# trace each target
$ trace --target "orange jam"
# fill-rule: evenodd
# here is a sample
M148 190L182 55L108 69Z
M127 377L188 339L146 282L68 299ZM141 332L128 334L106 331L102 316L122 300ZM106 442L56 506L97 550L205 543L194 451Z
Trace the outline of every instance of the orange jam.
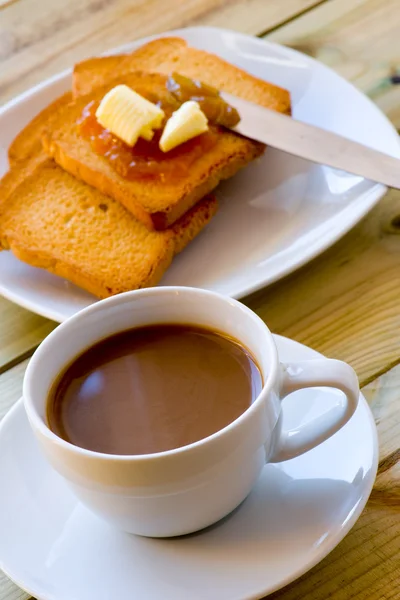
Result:
M174 73L166 81L166 89L162 99L152 94L143 94L147 99L163 109L167 119L184 102L191 99L198 101L210 124L208 131L187 141L165 153L158 147L163 128L155 131L153 139L149 141L140 138L132 148L98 123L95 115L99 102L92 101L86 106L77 122L78 131L85 139L89 140L94 153L104 157L118 174L128 180L141 179L176 180L187 175L193 163L216 144L219 132L219 125L232 126L240 120L236 111L222 100L217 90L212 87Z
M142 179L158 179L162 181L168 178L176 180L187 175L190 167L196 160L216 144L218 134L215 128L211 128L206 132L188 141L165 153L158 148L162 130L156 130L153 138L150 142L140 138L132 148L98 123L95 114L99 103L91 102L85 107L77 124L79 133L86 139L88 139L94 152L106 158L115 171L127 180Z
M240 121L240 117L236 109L225 102L221 97L218 90L207 84L186 77L175 72L167 79L167 90L178 100L180 104L190 100L196 101L211 123L229 128L234 126Z

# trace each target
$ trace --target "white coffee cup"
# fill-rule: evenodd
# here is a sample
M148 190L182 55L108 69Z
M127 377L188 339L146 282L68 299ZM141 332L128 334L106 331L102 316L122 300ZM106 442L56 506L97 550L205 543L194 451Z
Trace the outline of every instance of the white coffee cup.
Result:
M212 292L197 289L177 287L159 287L122 294L94 304L63 323L44 340L30 361L24 380L23 393L26 411L32 428L49 462L68 482L79 499L95 513L120 529L145 536L175 536L199 530L221 519L241 503L250 492L266 462L278 462L298 456L321 443L341 428L355 412L359 395L358 381L353 368L337 360L324 359L280 364L272 335L262 320L246 306L234 300ZM211 436L184 447L154 454L131 456L110 455L82 449L63 440L49 429L46 417L46 402L53 384L60 374L77 356L100 340L126 329L158 323L193 324L221 331L235 338L251 351L262 371L264 386L259 396L249 408L231 424ZM281 400L294 390L313 386L329 386L344 391L343 400L322 416L291 431L282 431Z

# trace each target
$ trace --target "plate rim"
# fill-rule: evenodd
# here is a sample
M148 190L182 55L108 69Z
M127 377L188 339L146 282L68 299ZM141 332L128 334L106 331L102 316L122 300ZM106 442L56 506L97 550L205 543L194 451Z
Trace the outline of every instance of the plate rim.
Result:
M337 215L334 219L332 226L326 234L317 241L313 240L309 248L305 249L278 271L270 275L262 274L252 281L228 294L234 298L239 299L250 295L282 279L310 262L336 243L364 218L385 194L388 188L384 185L375 183L372 187L356 196L344 210L352 208L351 213L346 219ZM268 47L278 50L290 58L296 57L308 64L314 69L322 69L332 78L339 80L347 86L351 93L359 95L373 108L377 115L385 121L389 131L393 136L393 140L397 142L400 158L400 138L394 126L380 108L362 92L332 69L319 61L298 51L280 44L247 34L223 28L208 26L194 26L185 28L179 28L140 38L106 51L101 55L107 55L128 52L138 45L157 38L173 35L189 36L192 32L196 34L209 32L216 37L224 34L233 35L236 39L249 40L258 45ZM63 310L59 310L46 306L46 302L32 300L3 284L0 279L0 294L7 299L32 312L60 323L70 316ZM0 117L18 105L24 103L32 96L64 79L72 73L72 66L40 82L9 101L0 110ZM362 205L354 209L355 201L363 197ZM212 285L206 289L213 289ZM97 299L93 297L93 303Z
M319 553L293 572L274 587L267 588L263 591L241 597L240 600L258 600L286 587L308 572L328 556L346 536L358 520L366 505L372 490L376 477L379 459L379 447L377 427L371 410L366 399L360 390L359 406L364 410L372 434L369 438L372 455L371 467L365 480L366 484L360 499L353 509L344 526L331 536L329 541ZM282 353L282 345L288 345L294 347L299 352L307 352L310 358L323 358L325 355L301 343L281 335L272 334L277 344L279 353ZM24 591L34 597L40 597L44 600L56 600L52 595L41 596L41 590L31 588L20 584L18 579L11 571L4 568L4 562L0 557L0 568L8 578ZM0 438L9 421L19 417L14 414L24 410L23 400L21 397L8 411L0 423Z

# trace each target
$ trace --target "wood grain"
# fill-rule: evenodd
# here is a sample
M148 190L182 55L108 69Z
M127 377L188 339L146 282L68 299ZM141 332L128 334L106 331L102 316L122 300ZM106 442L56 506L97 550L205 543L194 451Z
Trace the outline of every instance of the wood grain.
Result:
M380 460L378 470L378 476L370 499L370 503L389 507L397 517L399 528L398 536L400 540L400 409L400 364L387 373L364 388L364 393L373 412L378 429L380 450ZM399 594L400 592L400 576L399 578Z
M7 578L5 574L0 571L0 600L26 600L31 597L31 596L16 586L12 581Z
M13 364L22 358L28 355L35 349L45 336L49 334L56 325L55 323L41 317L25 310L10 302L0 297L0 373Z
M19 0L1 11L0 26L0 102L4 102L24 90L86 57L99 54L109 49L145 36L184 26L197 25L210 25L231 28L244 32L256 34L269 30L306 9L319 4L321 0L286 0L278 3L263 0L170 0L166 3L162 0L116 0L109 2L102 0L64 0L56 2L52 0Z
M400 3L396 0L332 0L317 7L268 35L268 39L291 46L320 60L354 83L357 87L367 93L399 128L400 122L400 38L398 34L400 23Z
M18 401L22 394L22 385L24 374L29 360L25 360L20 363L19 364L0 375L0 421L14 404Z

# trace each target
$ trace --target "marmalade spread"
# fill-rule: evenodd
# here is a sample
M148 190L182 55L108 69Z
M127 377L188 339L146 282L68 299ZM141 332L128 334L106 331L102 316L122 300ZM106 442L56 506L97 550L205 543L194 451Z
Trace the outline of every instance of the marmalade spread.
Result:
M180 104L190 100L196 101L211 124L224 126L228 128L232 127L239 123L240 117L236 109L225 102L221 97L217 89L209 85L196 80L190 79L175 72L167 79L167 90L178 100Z
M141 179L178 179L185 176L193 163L206 152L215 146L218 136L219 126L231 127L240 120L238 113L221 98L218 91L210 86L174 73L166 81L166 95L161 99L151 94L143 94L146 99L163 108L167 120L182 103L191 100L197 101L209 120L210 126L208 131L187 141L167 152L163 152L159 147L159 142L163 129L156 130L151 142L140 138L132 148L99 124L96 118L96 111L100 102L93 101L86 105L77 123L79 134L89 141L94 152L104 157L118 174L128 180Z

